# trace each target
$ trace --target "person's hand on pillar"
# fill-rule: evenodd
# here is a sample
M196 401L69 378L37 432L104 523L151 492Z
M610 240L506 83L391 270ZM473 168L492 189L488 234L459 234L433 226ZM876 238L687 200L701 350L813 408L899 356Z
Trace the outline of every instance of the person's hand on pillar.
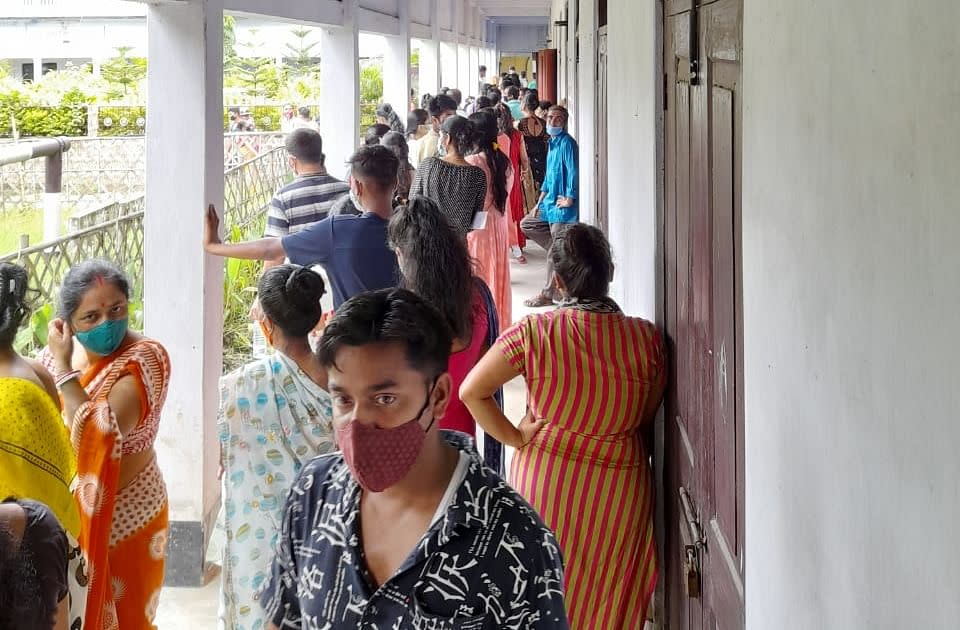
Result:
M211 245L217 245L222 243L219 233L219 227L220 221L214 204L209 204L206 210L205 217L203 240L203 247L208 250Z

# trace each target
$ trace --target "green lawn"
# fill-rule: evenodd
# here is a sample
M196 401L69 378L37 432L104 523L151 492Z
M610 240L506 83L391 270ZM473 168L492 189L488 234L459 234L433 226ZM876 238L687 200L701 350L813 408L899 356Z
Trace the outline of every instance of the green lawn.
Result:
M43 215L42 210L33 208L18 210L11 210L0 212L0 256L16 251L19 245L20 234L29 234L31 244L41 243L43 230Z

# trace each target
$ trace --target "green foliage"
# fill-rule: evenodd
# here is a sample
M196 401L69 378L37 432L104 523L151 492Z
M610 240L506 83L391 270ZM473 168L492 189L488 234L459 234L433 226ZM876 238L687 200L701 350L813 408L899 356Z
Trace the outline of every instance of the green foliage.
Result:
M28 235L32 245L41 242L43 230L43 212L41 208L30 206L24 206L19 208L10 209L0 213L0 255L16 251L19 249L20 235Z
M298 39L295 44L286 43L287 55L285 64L292 78L297 78L307 76L319 76L319 58L314 54L314 50L320 42L307 40L314 33L313 29L300 27L291 30L291 34Z
M98 136L136 136L145 134L146 110L145 106L101 106L98 111Z
M360 99L361 103L360 120L360 128L364 129L376 122L376 108L383 96L383 82L382 59L366 61L362 66L360 72Z
M258 261L227 259L224 280L223 373L232 371L250 359L251 349L251 334L249 312L256 297L257 284L262 264ZM236 242L243 240L244 236L239 229L235 228L231 231L231 241Z
M132 89L136 89L147 74L147 62L145 58L127 57L131 47L122 46L117 48L118 55L102 64L101 69L101 76L110 86L107 96L108 100L114 100L127 97Z
M12 136L14 132L22 136L84 136L87 131L87 106L95 100L96 83L91 74L82 68L69 66L63 70L47 73L35 83L23 83L10 79L0 79L0 136Z
M236 22L236 17L229 15L224 15L223 20L223 63L225 72L232 67L235 62L237 57L236 46L236 36L235 32Z
M55 318L55 310L53 304L47 302L33 311L26 325L18 332L14 344L15 350L22 355L31 356L44 347L47 342L49 322Z
M239 46L244 50L244 57L236 56L229 67L225 68L225 85L242 87L246 95L252 99L259 100L273 99L278 98L282 80L281 74L278 70L274 60L266 57L256 56L263 46L259 38L257 29L250 29L251 40Z

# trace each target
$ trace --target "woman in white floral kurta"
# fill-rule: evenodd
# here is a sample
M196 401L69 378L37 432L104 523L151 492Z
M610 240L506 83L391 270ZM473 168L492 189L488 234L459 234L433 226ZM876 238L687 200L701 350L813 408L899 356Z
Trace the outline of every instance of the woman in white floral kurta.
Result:
M218 420L222 453L225 542L220 612L221 627L230 630L261 630L267 626L262 610L256 605L255 594L268 579L274 549L280 530L281 513L292 484L301 469L314 456L335 451L331 423L331 403L326 388L326 375L310 348L307 337L321 319L320 299L324 291L323 281L314 271L294 265L283 265L266 271L259 284L259 298L263 315L259 324L275 350L271 355L251 362L221 379L221 406Z

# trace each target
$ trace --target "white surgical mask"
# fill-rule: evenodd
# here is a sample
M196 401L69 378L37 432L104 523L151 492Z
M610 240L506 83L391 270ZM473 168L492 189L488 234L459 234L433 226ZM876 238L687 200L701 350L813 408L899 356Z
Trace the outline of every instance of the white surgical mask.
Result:
M358 196L351 187L349 194L350 199L353 204L357 210L361 214L366 212L366 210L363 206Z

